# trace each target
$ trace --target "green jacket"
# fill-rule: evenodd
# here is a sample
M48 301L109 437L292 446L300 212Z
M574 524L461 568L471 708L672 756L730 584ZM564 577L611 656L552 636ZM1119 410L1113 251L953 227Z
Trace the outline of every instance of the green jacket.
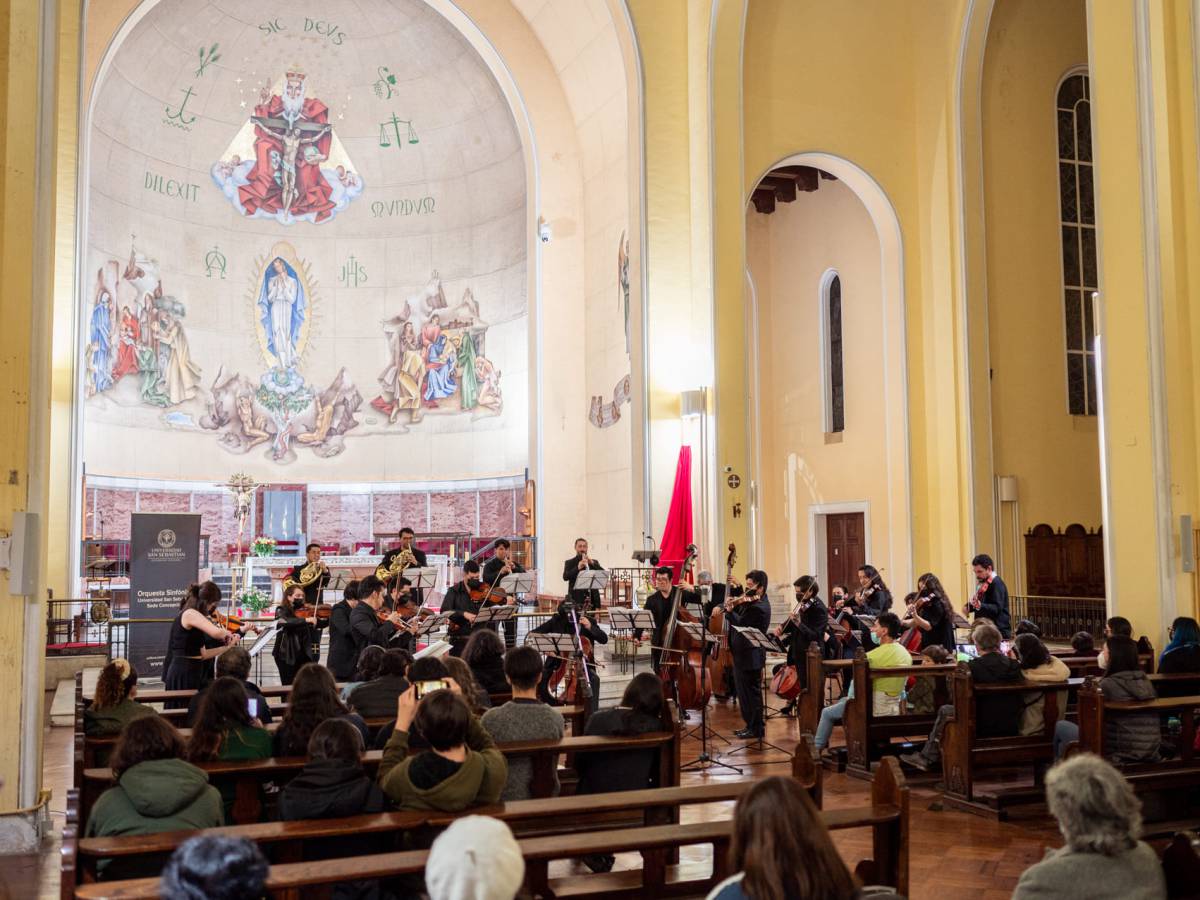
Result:
M133 699L127 698L114 706L97 710L94 706L84 710L84 726L85 734L91 736L118 735L129 722L144 717L157 714L154 709Z
M472 806L497 803L507 781L507 762L477 718L472 716L467 738L466 759L455 773L431 788L424 789L415 787L410 780L409 771L415 758L408 755L408 732L396 731L386 744L377 774L383 791L401 810L436 810L446 812L457 812Z
M252 726L237 726L226 734L217 757L220 760L251 760L269 758L273 751L273 737L266 729Z
M220 794L215 787L209 785L206 773L181 759L163 759L140 763L125 771L114 786L103 793L92 808L86 827L86 837L148 834L176 830L217 827L224 824ZM102 860L97 869L108 877L135 877L140 872L123 868L119 873Z

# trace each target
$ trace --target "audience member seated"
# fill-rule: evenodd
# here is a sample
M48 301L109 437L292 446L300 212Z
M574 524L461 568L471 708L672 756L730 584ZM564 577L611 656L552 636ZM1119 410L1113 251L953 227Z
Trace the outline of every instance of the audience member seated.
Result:
M580 754L575 761L579 779L576 794L592 794L652 788L658 786L659 780L657 749ZM663 727L662 718L664 699L661 679L649 672L636 674L626 687L620 705L598 711L588 718L586 735L632 736L660 731ZM585 856L583 860L593 872L610 871L616 858L608 853Z
M301 773L286 784L279 796L279 811L281 820L326 819L381 812L388 806L380 786L363 771L362 762L363 742L358 729L344 719L332 718L324 721L314 731L308 745L308 761ZM354 835L323 839L311 849L305 859L326 859L382 852L389 848L386 836ZM333 900L374 900L384 896L378 882L373 880L339 884L333 890Z
M978 656L968 661L968 666L975 684L993 684L1016 683L1023 680L1020 664L1000 652L1001 634L994 624L986 622L974 627L972 634ZM976 700L976 736L980 738L1016 735L1019 730L1024 702L1021 693L1004 693L991 697L979 696ZM920 752L900 755L900 761L927 772L941 764L940 740L946 723L954 714L954 706L948 703L940 708L929 738Z
M281 757L305 755L313 732L320 723L330 718L345 718L358 729L365 743L368 739L367 728L361 717L350 712L341 701L331 672L320 664L310 663L302 667L296 675L291 691L288 709L274 738L274 755Z
M737 802L734 814L733 834L729 850L729 865L737 873L715 887L707 900L857 900L864 897L895 898L896 894L889 888L860 889L835 847L819 811L805 789L790 778L775 776L762 779Z
M1091 754L1080 754L1053 767L1046 776L1047 804L1065 840L1065 847L1048 850L1043 860L1023 872L1013 895L1014 900L1081 898L1089 900L1164 900L1168 895L1159 857L1149 845L1139 840L1141 829L1140 804L1128 782L1110 764Z
M1105 644L1112 636L1117 635L1132 638L1132 623L1125 617L1110 617L1106 622L1104 633ZM1107 646L1098 655L1097 664L1102 670L1107 669Z
M1104 716L1104 755L1109 761L1119 764L1157 761L1160 757L1159 750L1161 739L1159 715L1152 711ZM1137 701L1154 699L1156 695L1154 685L1140 666L1137 644L1128 636L1115 634L1108 639L1105 650L1108 654L1106 673L1099 686L1105 701ZM1062 721L1055 727L1055 757L1061 757L1068 744L1078 740L1079 730L1077 723Z
M102 736L119 734L127 723L148 716L156 715L155 709L136 701L138 673L124 657L113 660L102 669L97 681L92 703L84 711L84 731L87 736Z
M488 710L481 718L482 725L496 742L547 740L560 740L564 734L564 721L560 712L537 698L537 687L542 675L542 656L530 646L522 646L511 649L503 659L506 688L510 688L513 699L499 707ZM510 760L507 781L501 796L502 801L529 799L533 763L528 757ZM498 641L498 637L491 631L484 631L472 637L463 655L464 661L470 655L476 637L487 633Z
M489 694L508 692L505 669L505 649L503 641L495 631L485 628L476 631L468 641L461 656L462 660L469 666L478 684Z
M935 695L937 684L945 679L931 675L915 676L912 686L905 692L905 705L907 713L917 715L927 715L935 712ZM952 661L951 651L940 645L926 646L921 652L922 664L943 665Z
M413 661L408 670L407 676L411 686L426 682L446 681L452 677L444 662L447 657L425 657ZM394 731L394 720L377 731L371 749L381 750L385 748ZM420 750L427 749L428 745L414 727L409 736L409 746L411 750ZM388 712L394 715L395 707Z
M1018 622L1014 632L1014 636L1018 636L1024 634L1030 634L1040 638L1041 632L1039 626L1030 620L1021 618Z
M407 670L412 661L412 655L406 650L396 648L387 650L383 655L376 677L358 685L349 695L349 706L363 718L373 718L389 716L394 714L399 696L408 688L409 683L406 677Z
M507 779L507 762L461 695L461 688L452 680L450 689L435 690L418 699L416 683L399 698L395 730L388 742L379 765L378 778L385 794L401 809L458 812L472 806L497 802ZM431 748L414 756L408 756L409 732L415 726Z
M871 669L880 669L912 666L912 656L896 640L903 631L899 618L894 613L882 613L869 628L872 642L879 645L865 654ZM901 694L906 680L903 676L892 678L876 678L871 681L873 714L879 716L898 715ZM852 681L845 697L823 709L814 741L815 750L820 753L827 748L834 725L843 720L846 703L854 696L854 685Z
M1160 657L1157 671L1161 674L1186 673L1200 673L1200 628L1195 619L1188 617L1180 617L1175 619L1168 631L1169 642ZM1184 696L1194 692L1188 689L1178 696Z
M197 763L218 760L248 760L269 758L272 754L273 744L271 735L248 713L249 701L240 681L231 677L222 677L213 682L205 692L186 752L188 762ZM236 797L236 785L226 782L219 787L222 798L224 815L229 820Z
M218 678L228 676L240 680L248 698L255 700L255 717L264 725L270 724L273 719L267 700L257 685L249 680L252 662L249 652L240 645L234 645L226 650L216 661L216 674ZM195 693L188 704L187 720L190 727L195 721L201 703L209 684Z
M1100 651L1096 648L1093 636L1089 632L1083 631L1079 631L1071 638L1072 655L1078 657L1097 656Z
M446 667L451 677L462 689L462 696L467 702L473 714L477 716L482 715L484 711L491 708L491 703L489 693L477 681L471 669L460 657L448 655L441 660Z
M156 715L133 720L126 725L113 751L110 764L117 783L102 793L91 810L85 830L85 837L101 837L149 834L168 831L217 827L224 824L220 793L208 781L206 773L183 760L184 742L177 730L161 717ZM140 877L156 874L160 863L154 860L152 868L120 861L101 860L96 868L103 877L116 878Z
M341 693L341 699L347 703L352 692L359 686L378 677L380 667L386 650L378 645L369 645L364 648L359 656L352 679L344 684Z
M163 900L243 900L265 896L265 886L270 866L256 843L248 839L202 835L187 840L176 849L163 871L159 892Z
M1070 676L1070 669L1062 660L1052 656L1039 638L1031 633L1017 635L1013 643L1013 651L1019 663L1025 681L1039 683L1065 682ZM1045 726L1044 710L1045 706L1045 693L1040 691L1023 694L1023 708L1019 733L1025 737L1041 733ZM1067 703L1067 690L1057 692L1057 721L1064 719Z
M480 816L468 816L455 820L433 843L426 863L425 882L429 900L513 900L521 889L524 879L525 864L520 849L507 824L497 819ZM471 852L464 852L464 848L471 848Z

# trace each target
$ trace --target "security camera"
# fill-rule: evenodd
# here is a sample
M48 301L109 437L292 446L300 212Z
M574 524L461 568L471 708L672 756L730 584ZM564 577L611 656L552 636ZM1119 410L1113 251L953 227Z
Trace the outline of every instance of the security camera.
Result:
M543 222L539 222L538 233L540 241L547 244L551 242L552 238L552 229L549 223Z
M731 465L727 465L722 468L725 473L729 473L733 472L733 468Z

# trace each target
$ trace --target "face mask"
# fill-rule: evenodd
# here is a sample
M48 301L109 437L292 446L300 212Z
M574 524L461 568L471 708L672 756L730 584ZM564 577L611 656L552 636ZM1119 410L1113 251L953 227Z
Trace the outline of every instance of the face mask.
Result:
M482 583L480 579L474 578L468 578L467 581L467 585L471 590L477 589L481 587Z
M871 639L873 644L880 645L880 637L876 632L872 631L870 633Z

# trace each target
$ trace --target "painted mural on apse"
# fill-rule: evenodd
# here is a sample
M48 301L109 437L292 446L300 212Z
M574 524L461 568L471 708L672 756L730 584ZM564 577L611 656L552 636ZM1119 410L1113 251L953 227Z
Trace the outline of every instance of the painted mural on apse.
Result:
M82 276L85 334L80 346L86 371L87 425L113 442L124 427L137 429L139 449L157 429L194 434L226 454L255 456L273 464L337 458L355 442L496 428L526 445L525 403L514 416L506 410L505 391L528 383L524 159L511 112L491 74L462 37L422 1L404 0L365 8L353 0L328 0L318 17L278 1L254 5L262 20L254 30L218 10L205 19L202 39L185 0L162 0L142 18L103 76L89 133L88 268ZM179 67L170 51L187 40L196 43L191 66Z

